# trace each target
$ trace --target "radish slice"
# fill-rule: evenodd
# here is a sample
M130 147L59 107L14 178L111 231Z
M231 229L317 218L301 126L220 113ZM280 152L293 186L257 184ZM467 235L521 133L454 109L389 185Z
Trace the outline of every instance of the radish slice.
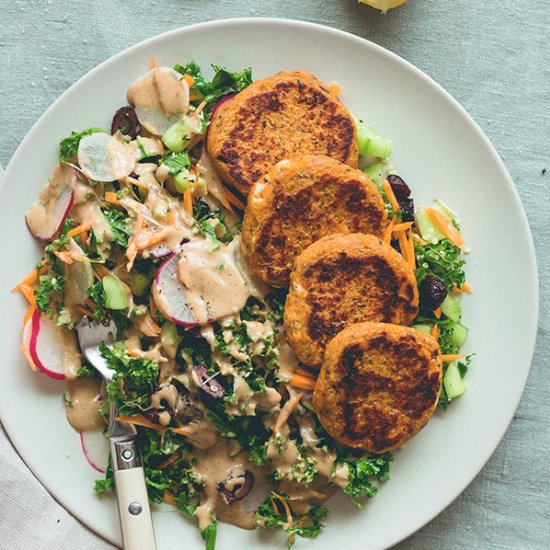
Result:
M161 243L150 248L146 249L142 252L142 257L149 257L158 258L165 257L172 253L172 250L167 246Z
M211 112L211 116L213 116L220 107L235 96L237 95L237 92L229 94L221 99L213 108Z
M152 70L132 83L128 89L127 96L129 104L133 106L140 123L149 132L156 135L162 135L182 117L189 110L189 88L187 83L177 71L168 67L159 67Z
M110 450L109 447L109 440L104 435L102 430L96 430L92 431L88 431L80 432L80 436L82 448L87 461L97 471L104 474L107 468Z
M178 267L179 255L173 254L160 265L156 275L152 288L152 292L155 303L162 314L173 322L188 327L196 326L198 324L193 316L186 299L186 292L178 277Z
M72 239L70 239L69 250L74 261L72 264L65 264L65 275L66 279L65 292L65 306L74 306L83 303L88 296L88 289L94 284L94 275L91 263L79 245Z
M26 222L29 229L36 238L43 240L53 240L61 230L65 221L74 202L77 179L77 172L72 166L57 164L48 182L41 191L38 202L32 206L26 217Z
M66 378L65 371L66 356L65 349L67 345L62 333L62 327L56 326L52 320L37 309L32 316L32 326L29 345L29 351L32 359L39 371L54 379L62 380Z
M133 171L137 161L137 151L135 147L124 143L120 141L115 137L102 132L97 132L85 137L80 141L78 151L78 158L79 164L82 170L90 179L103 182L108 182L124 178L129 175Z

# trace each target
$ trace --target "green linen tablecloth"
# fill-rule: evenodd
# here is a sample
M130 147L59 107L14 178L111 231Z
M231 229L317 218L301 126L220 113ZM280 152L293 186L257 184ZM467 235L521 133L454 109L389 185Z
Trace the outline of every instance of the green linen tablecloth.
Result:
M550 345L550 286L546 283L550 274L550 190L550 0L515 1L511 0L414 0L384 16L354 0L297 1L197 0L0 0L0 161L5 167L23 137L42 112L68 87L94 66L129 46L160 33L189 24L223 18L259 16L293 18L333 26L373 41L404 57L436 80L466 108L495 146L510 171L527 212L537 252L541 286L541 307L537 349L525 393L507 434L485 468L463 494L437 518L400 545L399 549L549 549L550 545ZM13 550L42 549L106 549L114 548L81 525L53 500L29 472L0 430L0 548Z

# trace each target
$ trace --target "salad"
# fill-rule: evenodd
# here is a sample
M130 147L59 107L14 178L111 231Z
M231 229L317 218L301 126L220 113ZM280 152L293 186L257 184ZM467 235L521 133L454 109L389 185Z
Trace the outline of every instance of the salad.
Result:
M299 362L286 340L283 317L286 290L269 287L252 276L240 252L240 226L245 203L224 185L203 145L211 115L219 104L253 83L250 68L236 73L213 65L213 80L207 80L196 63L153 68L128 88L128 102L113 117L111 129L95 127L72 133L59 144L59 162L26 219L30 232L45 244L42 258L33 271L15 287L29 301L21 348L32 369L66 383L65 402L68 422L80 435L88 462L105 476L94 485L98 494L115 488L112 471L107 461L107 419L110 403L116 403L120 421L136 424L150 501L167 503L196 519L207 549L214 548L218 520L249 529L280 528L291 546L297 536L312 538L318 535L328 513L325 502L339 488L360 507L377 493L379 482L388 479L392 455L358 451L336 441L322 428L311 402L316 374ZM469 331L461 322L460 294L472 291L465 279L463 252L468 252L460 233L458 216L442 201L415 211L410 189L390 164L391 143L358 119L356 125L361 167L378 187L391 221L383 237L414 267L422 308L412 327L433 335L440 344L444 373L439 405L443 410L466 390L463 379L471 359L459 353ZM116 375L107 385L80 354L75 328L84 315L98 321L113 319L117 325L116 344L100 348Z

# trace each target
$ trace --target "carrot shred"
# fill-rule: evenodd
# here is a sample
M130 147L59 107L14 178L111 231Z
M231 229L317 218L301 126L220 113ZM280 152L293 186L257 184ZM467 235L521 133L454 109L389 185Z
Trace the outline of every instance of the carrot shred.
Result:
M413 223L414 222L403 222L405 223L401 223L394 225L393 230L393 231L397 232L398 231L403 231L408 229L412 227Z
M392 218L389 223L387 227L385 229L382 236L382 240L384 243L389 245L391 241L392 233L394 225L394 219Z
M118 197L116 192L106 192L105 195L105 200L110 203L115 205L119 204Z
M315 380L311 378L297 374L293 373L290 377L289 384L293 387L306 390L313 390L315 387Z
M274 432L279 432L282 427L288 420L290 416L298 407L303 394L302 393L298 393L289 399L282 408L278 415L274 428Z
M94 315L93 311L88 310L88 309L81 305L77 305L76 308L77 309L84 315L89 317L93 317Z
M197 117L200 114L207 104L207 101L203 100L197 107L194 113Z
M442 311L440 306L433 311L434 316L438 319L441 317Z
M191 433L187 428L183 427L174 427L176 428L171 428L171 431L179 435L186 436L191 435L192 431Z
M138 245L138 249L145 249L150 247L162 241L166 236L168 232L168 228L165 228L153 234L151 238L146 241L145 243Z
M453 224L451 219L432 208L428 207L424 210L430 219L437 227L455 246L462 247L464 243L463 237Z
M157 62L156 57L153 56L151 59L150 66L151 70L157 68Z
M85 232L89 231L90 227L90 223L84 223L79 225L67 232L67 237L70 238Z
M128 416L117 416L116 421L128 423L139 426L150 428L158 431L164 433L169 429L158 424L153 423L140 414L137 414L130 417Z
M412 233L409 229L409 233L407 241L407 258L409 265L413 270L416 269L416 261L414 249L414 243L412 235Z
M187 213L191 216L193 215L193 201L190 186L188 186L184 193L183 198L184 208Z
M428 243L417 234L415 233L413 233L413 238L423 246L426 246Z
M174 211L172 210L170 210L168 217L168 222L170 225L174 225L175 219Z
M36 304L36 298L34 294L34 289L32 286L28 285L22 285L19 290L24 296L31 306L35 306Z
M437 324L434 324L431 330L431 335L437 340L439 337L440 332L439 328Z
M26 325L26 324L32 316L36 308L35 304L31 304L27 310L23 318L23 324Z
M138 187L146 190L148 189L147 185L146 185L139 180L139 179L128 176L127 176L123 181L134 185Z
M92 311L96 309L97 305L89 296L85 301L85 303Z
M475 290L467 283L461 283L460 287L455 284L453 284L453 292L458 293L464 292L468 293L471 293Z
M398 235L398 239L400 251L402 256L408 264L409 263L408 252L408 243L406 234L404 231L400 231L397 235Z
M23 343L20 345L20 349L32 370L36 372L38 370L31 356L29 351Z
M389 182L385 179L383 179L382 182L382 186L395 213L401 210L400 208L397 200Z
M25 285L29 286L33 284L37 281L39 275L44 274L47 270L47 266L43 264L39 270L35 268L22 280L14 287L12 288L11 292L16 292L20 291L20 287Z
M68 265L72 264L74 261L72 257L68 251L53 251L54 255L58 257L62 262Z
M442 355L441 356L441 360L444 362L450 362L456 360L464 359L466 356L463 354L444 354Z
M225 187L224 186L223 191L225 196L230 204L231 204L241 211L245 210L246 206L240 199Z
M287 502L282 496L277 493L271 490L271 494L281 502L287 517L287 524L288 528L292 527L293 523L293 517Z
M193 85L195 81L194 81L193 77L187 74L184 74L183 77L183 81L184 79L187 84L190 89Z
M164 497L164 501L169 504L175 506L177 505L175 498L171 494L166 491L165 490ZM162 469L162 465L160 465L159 468Z

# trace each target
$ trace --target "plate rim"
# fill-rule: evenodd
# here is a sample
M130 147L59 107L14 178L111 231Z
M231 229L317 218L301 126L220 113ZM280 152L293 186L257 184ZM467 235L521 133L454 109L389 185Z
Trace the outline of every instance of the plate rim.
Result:
M12 155L0 180L0 191L5 186L13 166L24 153L28 142L32 139L36 129L48 115L76 89L84 85L106 66L142 48L152 48L156 42L167 40L185 31L209 29L221 26L242 25L261 25L290 27L311 29L345 38L359 44L366 44L380 55L384 56L403 66L449 102L465 122L473 129L500 170L507 188L517 209L521 223L520 229L525 236L528 244L527 255L530 261L527 270L530 277L529 285L532 291L532 304L533 312L529 328L530 343L524 347L529 365L522 373L522 377L514 403L507 410L508 417L495 438L496 443L490 446L490 451L484 454L481 465L462 479L460 491L446 498L445 503L437 513L422 521L411 531L392 538L386 548L403 541L432 521L463 493L482 470L493 455L508 430L523 396L528 377L532 367L536 345L540 305L540 288L539 275L533 237L519 192L505 164L492 143L475 120L461 104L434 79L406 59L386 48L367 39L337 28L312 22L285 18L261 17L237 17L196 23L178 27L142 40L112 55L82 75L57 97L30 127ZM100 534L82 517L65 506L57 496L57 489L42 481L28 465L15 442L16 436L16 428L5 424L2 405L0 408L0 420L13 446L31 473L56 501L66 510L99 536L116 544L116 542Z

